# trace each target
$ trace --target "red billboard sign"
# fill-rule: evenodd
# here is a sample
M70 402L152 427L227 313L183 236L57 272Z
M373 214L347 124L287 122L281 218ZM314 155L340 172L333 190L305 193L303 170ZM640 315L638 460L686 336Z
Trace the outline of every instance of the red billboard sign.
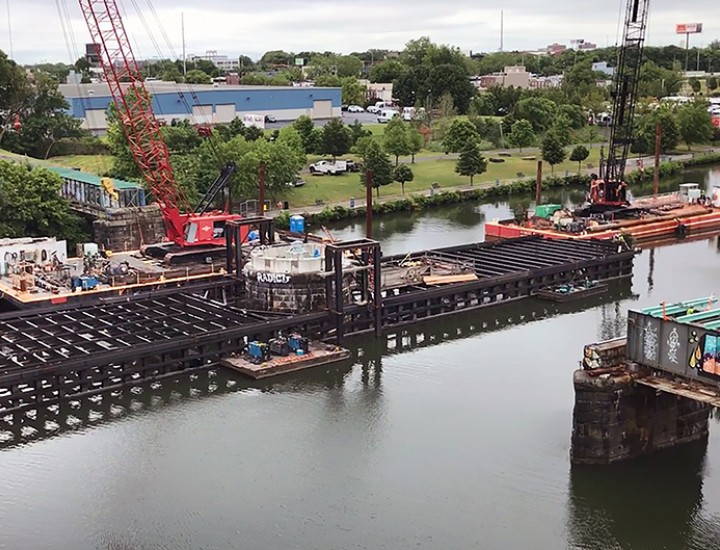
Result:
M676 24L676 34L693 34L702 32L702 23L691 23L687 24Z

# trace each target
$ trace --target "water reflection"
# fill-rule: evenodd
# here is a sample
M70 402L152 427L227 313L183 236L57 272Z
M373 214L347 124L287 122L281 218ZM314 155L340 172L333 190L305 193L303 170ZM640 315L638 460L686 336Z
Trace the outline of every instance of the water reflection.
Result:
M716 548L720 539L720 526L702 515L703 492L702 492L707 442L666 451L630 462L606 467L572 467L570 474L570 488L568 516L569 541L572 548L602 550L619 548L637 550L680 549L703 549Z
M620 336L626 324L623 301L633 297L630 279L611 283L608 293L568 303L558 303L529 299L467 312L444 319L442 323L430 321L399 329L380 338L364 336L349 339L347 345L352 352L351 359L335 364L259 381L253 381L218 366L199 370L175 377L117 389L100 394L69 399L58 404L0 417L0 449L50 438L67 432L99 426L111 421L175 405L190 399L206 398L233 392L312 394L325 395L330 410L339 413L347 409L345 386L358 365L363 389L361 411L371 412L374 420L382 415L382 357L432 346L486 332L492 332L555 316L574 313L600 305L603 312L600 328L602 338Z

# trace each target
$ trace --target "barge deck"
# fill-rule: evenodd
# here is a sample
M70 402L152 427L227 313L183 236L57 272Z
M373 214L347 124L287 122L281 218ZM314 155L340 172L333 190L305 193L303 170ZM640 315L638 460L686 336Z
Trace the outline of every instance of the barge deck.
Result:
M243 307L242 295L235 304L205 299L184 289L167 289L148 295L108 298L104 303L89 305L74 304L0 315L0 414L16 412L59 401L70 396L90 395L132 384L205 368L244 348L249 340L267 341L280 333L295 331L315 339L342 342L344 336L374 332L377 336L400 327L532 297L540 288L584 278L601 281L631 278L634 253L610 242L553 240L530 237L508 241L478 243L417 252L383 259L376 270L391 269L411 260L427 258L465 263L478 278L472 281L435 285L422 282L376 293L377 300L370 303L343 302L343 294L328 290L328 308L310 313L295 314L254 311ZM238 286L238 279L226 274L224 281L229 294Z

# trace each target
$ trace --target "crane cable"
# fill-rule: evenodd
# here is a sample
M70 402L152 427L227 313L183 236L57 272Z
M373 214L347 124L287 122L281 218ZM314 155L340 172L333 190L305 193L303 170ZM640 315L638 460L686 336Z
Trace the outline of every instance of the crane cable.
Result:
M160 60L160 65L166 70L165 55L142 11L138 5L137 0L131 0L141 22ZM151 0L146 0L148 5L148 9L153 16L155 25L159 28L163 38L171 56L177 58L176 53L160 19L160 18ZM176 82L175 87L180 100L188 113L192 114L192 108L180 86ZM222 163L221 155L216 143L212 139L208 139L207 141L213 155ZM197 106L201 106L199 98L195 92L190 86L186 84L194 101Z
M14 57L13 39L12 32L11 17L10 0L6 0L7 21L9 44L9 48L10 58L13 59Z

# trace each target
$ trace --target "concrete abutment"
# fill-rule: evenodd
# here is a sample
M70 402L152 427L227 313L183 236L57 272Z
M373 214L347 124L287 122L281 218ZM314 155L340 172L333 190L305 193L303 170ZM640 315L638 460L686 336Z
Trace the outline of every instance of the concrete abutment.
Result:
M589 356L600 368L576 370L573 377L575 396L571 450L571 462L575 464L590 464L601 465L630 460L663 449L704 440L708 437L710 407L706 404L684 397L660 391L637 383L638 379L653 375L651 370L631 365L622 366L618 364L624 357L624 341L616 341L615 345L585 351L586 364Z

